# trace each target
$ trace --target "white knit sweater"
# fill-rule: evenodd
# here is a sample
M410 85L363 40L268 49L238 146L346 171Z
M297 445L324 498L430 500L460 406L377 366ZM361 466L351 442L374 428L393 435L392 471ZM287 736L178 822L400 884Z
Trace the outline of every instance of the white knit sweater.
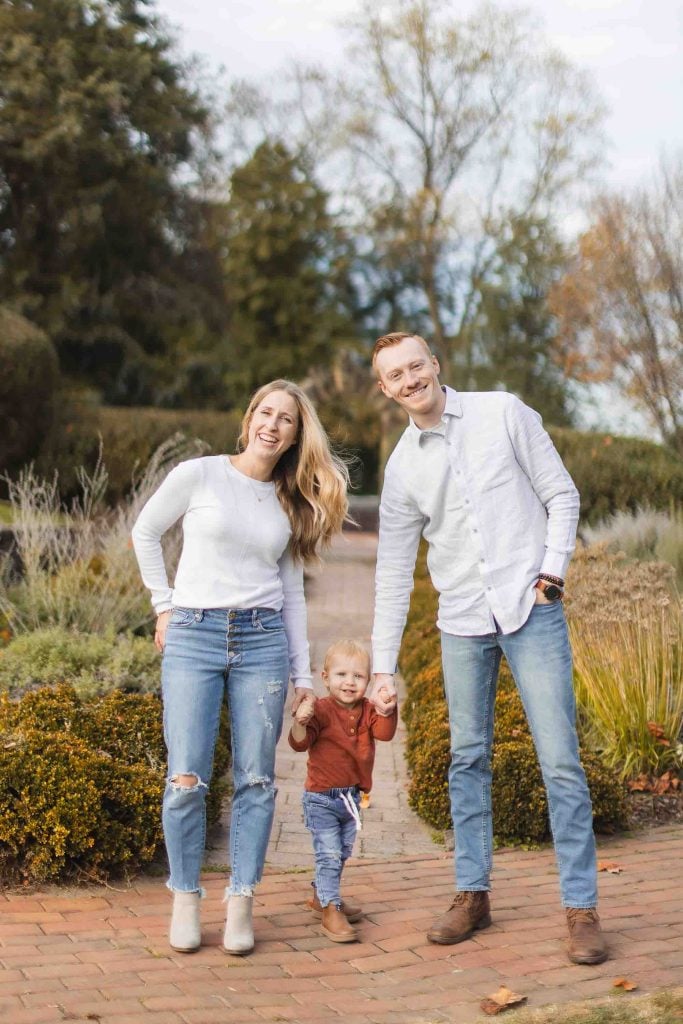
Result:
M143 581L152 593L152 603L158 615L174 606L196 608L270 608L282 611L289 650L291 678L296 686L312 687L302 564L294 562L288 545L291 531L288 518L277 499L274 483L255 480L238 471L225 455L188 460L175 467L142 509L133 529L133 542ZM173 589L169 584L161 546L161 536L182 516L183 546Z

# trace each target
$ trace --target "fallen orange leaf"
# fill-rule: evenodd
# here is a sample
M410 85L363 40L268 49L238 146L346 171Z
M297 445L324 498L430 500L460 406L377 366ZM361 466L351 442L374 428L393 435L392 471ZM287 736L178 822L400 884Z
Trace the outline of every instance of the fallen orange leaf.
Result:
M621 873L623 869L617 862L609 861L598 861L597 869L599 873L603 871L616 874Z
M613 983L613 987L621 988L626 991L632 991L638 988L637 984L625 978L617 978Z
M482 1001L480 1006L484 1013L488 1015L496 1015L515 1006L518 1006L526 1002L527 997L514 992L502 985L497 992L489 996Z

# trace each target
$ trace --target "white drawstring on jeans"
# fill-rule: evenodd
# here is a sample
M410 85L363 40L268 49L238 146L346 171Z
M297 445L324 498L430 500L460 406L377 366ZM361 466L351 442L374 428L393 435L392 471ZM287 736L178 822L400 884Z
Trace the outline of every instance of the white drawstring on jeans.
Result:
M357 833L362 830L362 824L359 812L354 799L348 793L342 792L339 794L347 809L354 819L356 824Z

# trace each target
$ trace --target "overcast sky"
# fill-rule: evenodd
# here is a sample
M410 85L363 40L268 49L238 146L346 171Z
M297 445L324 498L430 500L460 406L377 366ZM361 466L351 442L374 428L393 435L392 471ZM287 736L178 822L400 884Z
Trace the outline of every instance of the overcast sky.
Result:
M614 185L629 185L643 178L656 164L663 149L683 149L683 0L545 0L524 5L536 12L548 39L579 65L592 72L600 92L610 111L607 123L610 145L605 178ZM336 64L341 60L346 38L338 22L356 8L352 0L157 0L156 7L177 29L182 53L203 55L211 69L224 68L228 77L261 76L277 70L292 58ZM452 8L461 16L476 7L474 0L459 0ZM500 7L519 7L510 0L497 0Z

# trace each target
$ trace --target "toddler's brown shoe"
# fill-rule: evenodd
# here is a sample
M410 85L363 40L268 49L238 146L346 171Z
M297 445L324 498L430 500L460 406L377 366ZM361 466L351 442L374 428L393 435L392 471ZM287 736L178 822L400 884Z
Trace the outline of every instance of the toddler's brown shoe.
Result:
M357 940L357 936L355 928L350 924L346 916L333 904L330 904L322 909L322 930L327 937L336 942L352 942Z
M605 940L602 933L598 914L595 908L567 908L566 914L569 933L568 957L574 964L599 964L606 960L608 956Z
M363 911L361 906L350 901L341 900L341 910L350 923L354 923L361 919L363 915ZM315 891L313 897L305 902L311 911L318 916L322 915L323 909Z
M430 942L441 944L454 944L464 940L471 936L476 930L488 927L491 923L488 891L458 891L451 906L447 912L436 920L428 932L427 937Z

